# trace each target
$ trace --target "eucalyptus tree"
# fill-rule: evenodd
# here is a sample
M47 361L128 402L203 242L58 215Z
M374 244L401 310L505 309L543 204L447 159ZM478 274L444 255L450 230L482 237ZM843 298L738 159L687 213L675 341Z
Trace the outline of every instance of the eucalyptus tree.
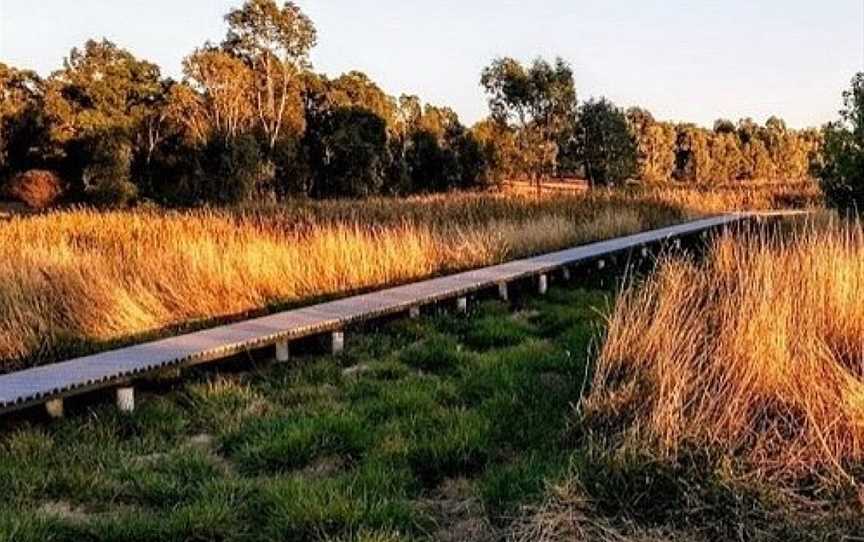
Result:
M132 181L132 165L134 158L153 149L138 136L164 95L166 81L162 79L158 66L135 56L107 40L88 40L82 48L74 48L64 62L63 68L53 73L45 85L44 106L51 141L63 156L65 175L73 184L92 194L95 199L107 203L123 203L135 194L136 189Z
M637 173L637 145L624 112L605 98L590 100L580 106L572 143L576 155L582 163L587 179L591 185L614 185L632 177Z
M575 122L577 106L575 85L572 71L568 64L559 58L552 64L542 59L535 60L528 68L513 58L497 58L482 72L481 83L487 94L492 118L500 124L511 128L516 132L521 162L518 167L539 184L542 176L557 173L561 140Z
M259 124L271 150L275 147L284 130L286 121L298 120L302 107L298 85L302 82L301 73L310 68L309 54L317 40L317 32L313 23L294 2L286 2L281 7L273 0L248 0L240 7L227 14L228 33L223 48L239 58L243 59L252 70L255 107Z

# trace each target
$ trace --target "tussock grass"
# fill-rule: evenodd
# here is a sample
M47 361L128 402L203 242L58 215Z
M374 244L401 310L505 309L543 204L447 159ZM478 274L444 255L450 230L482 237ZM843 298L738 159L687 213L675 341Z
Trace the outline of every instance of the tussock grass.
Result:
M834 223L776 236L760 231L720 238L703 261L666 260L648 281L623 293L609 319L608 333L600 355L591 393L582 407L588 424L619 435L624 450L646 450L660 460L674 460L693 453L732 463L745 478L782 487L833 487L858 484L864 455L864 289L864 234L859 223Z
M145 210L102 213L84 209L0 221L0 372L98 350L122 342L164 333L182 325L202 325L207 321L400 283L626 234L679 221L686 217L742 207L776 207L787 192L808 190L774 187L715 193L674 188L627 191L594 191L584 194L550 194L539 198L505 194L457 194L399 199L376 198L365 201L295 202L280 206L180 212Z

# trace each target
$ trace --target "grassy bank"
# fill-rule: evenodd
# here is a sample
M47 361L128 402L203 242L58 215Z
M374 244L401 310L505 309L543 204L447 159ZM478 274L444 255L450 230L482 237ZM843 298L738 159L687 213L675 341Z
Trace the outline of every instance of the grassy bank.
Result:
M572 446L571 403L585 381L588 346L610 299L605 292L552 289L545 299L530 299L514 313L498 302L488 302L470 316L433 316L397 323L373 333L349 336L348 350L341 357L297 358L288 366L257 365L250 373L248 359L238 363L245 371L202 371L143 395L137 412L124 417L107 405L71 411L68 419L53 424L25 423L0 433L0 540L30 541L101 540L366 540L496 540L506 535L507 527L522 505L540 500L547 480L557 480L567 469Z
M547 195L540 198L501 194L467 194L401 199L372 199L364 201L303 202L228 210L169 211L147 210L108 212L77 210L0 221L0 373L169 333L181 327L198 326L256 311L266 311L361 290L396 284L665 225L691 217L733 209L768 208L811 204L819 198L812 185L757 185L717 191L677 188Z

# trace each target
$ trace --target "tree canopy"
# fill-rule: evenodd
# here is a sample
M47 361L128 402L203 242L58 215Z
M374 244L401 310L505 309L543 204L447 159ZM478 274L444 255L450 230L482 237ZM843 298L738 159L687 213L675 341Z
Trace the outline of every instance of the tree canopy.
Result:
M140 198L170 204L232 203L255 197L329 197L432 192L489 185L516 178L541 179L557 176L584 177L597 184L616 184L632 177L647 182L725 183L759 179L798 179L808 175L824 144L826 155L818 171L834 201L856 202L861 142L861 75L853 82L841 120L822 130L791 130L781 118L771 117L762 126L751 120L719 120L710 128L660 121L644 108L624 111L606 99L578 102L573 70L563 59L522 61L509 57L495 58L479 75L488 99L489 116L468 128L448 106L425 103L416 95L390 96L367 74L354 70L332 78L314 71L309 57L319 38L314 23L294 1L248 0L225 15L226 35L218 44L204 43L185 58L180 82L163 77L158 66L107 40L90 40L70 51L61 68L44 79L29 71L0 64L0 185L28 170L44 170L61 180L68 200L118 205Z

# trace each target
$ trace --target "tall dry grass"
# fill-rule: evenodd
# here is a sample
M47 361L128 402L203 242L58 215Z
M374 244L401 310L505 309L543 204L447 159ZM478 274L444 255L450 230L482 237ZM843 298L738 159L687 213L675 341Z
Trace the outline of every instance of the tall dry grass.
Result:
M762 232L720 238L705 259L699 263L678 259L664 260L655 276L623 293L610 317L607 337L600 353L592 390L582 406L587 421L594 427L617 435L624 450L646 450L661 458L674 459L696 450L743 467L743 474L768 481L850 481L864 458L864 234L860 224L837 223L810 227L780 237Z
M188 324L423 278L665 225L693 216L742 206L742 192L731 191L719 197L700 192L665 189L644 191L594 191L583 194L554 194L537 198L502 194L467 193L399 199L375 198L364 201L294 202L226 210L169 211L151 210L105 212L74 210L0 221L0 372L103 348L106 341L122 341ZM760 208L777 205L776 189L760 192Z
M637 210L581 209L577 219L572 208L552 201L535 208L531 201L509 214L507 208L521 204L513 200L489 200L472 198L469 202L453 200L454 207L470 206L462 216L439 214L425 218L425 210L398 216L397 201L384 218L380 201L370 202L366 219L353 215L364 203L344 208L315 208L319 215L284 209L209 210L186 212L141 211L104 213L87 210L54 213L0 222L0 359L5 370L94 349L97 343L127 338L175 326L364 289L407 282L440 273L470 268L596 239L633 233L652 223ZM499 207L480 215L483 204Z

